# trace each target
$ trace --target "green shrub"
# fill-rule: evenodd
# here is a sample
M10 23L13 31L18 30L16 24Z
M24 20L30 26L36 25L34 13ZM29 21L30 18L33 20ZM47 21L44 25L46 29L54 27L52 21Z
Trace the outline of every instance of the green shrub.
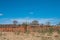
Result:
M52 27L50 28L49 29L49 33L53 33L53 31L54 31Z

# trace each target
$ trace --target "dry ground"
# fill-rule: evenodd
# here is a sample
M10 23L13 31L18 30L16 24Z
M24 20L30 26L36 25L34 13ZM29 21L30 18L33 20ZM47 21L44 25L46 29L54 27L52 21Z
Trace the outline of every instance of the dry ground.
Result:
M34 33L33 32L31 33L23 33L11 32L0 32L0 40L60 40L60 34L56 33L58 32L53 32L52 34L46 33L45 34L41 33L36 33L38 32Z

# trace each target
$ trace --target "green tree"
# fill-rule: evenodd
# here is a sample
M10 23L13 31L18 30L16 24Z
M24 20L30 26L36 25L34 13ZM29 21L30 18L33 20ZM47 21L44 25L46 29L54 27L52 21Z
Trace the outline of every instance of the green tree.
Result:
M35 26L40 24L39 23L37 20L33 20L31 24L31 25Z
M49 28L49 33L52 33L54 31L52 27Z
M14 26L15 25L18 23L15 19L13 22Z

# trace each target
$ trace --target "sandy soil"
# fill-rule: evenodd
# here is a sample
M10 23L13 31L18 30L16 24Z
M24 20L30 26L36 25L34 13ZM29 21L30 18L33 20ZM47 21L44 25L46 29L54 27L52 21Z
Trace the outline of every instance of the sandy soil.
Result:
M52 34L46 33L45 34L41 33L32 33L26 34L28 33L23 33L11 32L0 32L0 40L60 40L60 34L56 33L58 32L53 32Z

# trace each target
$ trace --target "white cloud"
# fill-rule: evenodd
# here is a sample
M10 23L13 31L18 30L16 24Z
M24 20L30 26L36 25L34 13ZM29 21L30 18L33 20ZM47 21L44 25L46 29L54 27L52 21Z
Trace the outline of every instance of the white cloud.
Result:
M1 14L0 12L0 16L3 16L2 12Z

